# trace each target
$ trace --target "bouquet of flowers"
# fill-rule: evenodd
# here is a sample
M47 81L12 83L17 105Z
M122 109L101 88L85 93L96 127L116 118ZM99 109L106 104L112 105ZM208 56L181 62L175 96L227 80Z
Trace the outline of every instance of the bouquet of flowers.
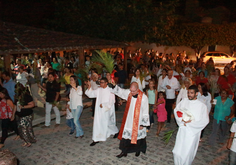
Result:
M185 122L190 120L193 121L194 121L194 117L191 112L190 112L186 109L182 109L176 112L178 117L181 118L181 116L184 122L185 120Z

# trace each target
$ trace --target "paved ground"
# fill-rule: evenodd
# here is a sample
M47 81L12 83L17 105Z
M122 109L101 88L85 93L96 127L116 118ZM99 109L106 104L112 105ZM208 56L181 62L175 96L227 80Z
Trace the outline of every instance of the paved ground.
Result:
M52 121L51 127L43 130L40 125L35 126L34 129L35 134L38 141L29 148L20 146L23 142L21 140L15 141L13 139L15 135L9 137L6 141L4 149L8 149L14 153L15 153L20 162L21 165L49 165L53 164L58 165L64 164L73 165L93 164L110 165L117 165L115 164L124 165L134 165L141 164L150 165L154 164L161 165L172 165L173 161L172 150L174 145L176 132L167 146L162 139L164 132L171 130L176 128L176 124L173 122L167 126L167 130L162 132L160 137L155 137L156 129L156 122L147 137L147 144L148 146L146 155L142 154L138 157L134 157L134 153L130 154L126 157L119 159L114 156L120 153L119 147L119 140L111 137L105 142L102 142L92 147L88 146L91 142L93 121L91 118L90 108L85 108L80 119L85 135L84 139L75 139L74 136L68 136L69 130L65 123L66 119L62 116L61 124L58 128L54 128L55 121ZM205 136L199 146L197 155L195 158L193 165L206 165L210 164L219 165L226 165L228 161L228 152L225 146L218 144L214 147L209 147L206 142L211 130L211 122L205 132ZM125 105L122 105L116 113L117 123L118 128L120 127ZM42 116L43 112L38 112L38 117ZM40 121L44 121L44 117L41 117Z

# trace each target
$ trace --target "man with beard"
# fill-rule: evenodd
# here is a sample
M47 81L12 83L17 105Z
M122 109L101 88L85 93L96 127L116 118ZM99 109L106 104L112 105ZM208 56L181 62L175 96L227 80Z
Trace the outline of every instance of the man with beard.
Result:
M177 165L191 165L193 161L197 151L200 138L201 132L206 126L209 122L209 118L207 108L205 104L198 100L197 99L197 95L198 89L196 85L193 85L189 87L188 92L188 98L184 98L176 107L174 110L174 113L176 121L179 127L177 134L176 139L175 145L173 151L172 150L174 157L174 164ZM185 117L186 111L191 117L191 119L186 119Z

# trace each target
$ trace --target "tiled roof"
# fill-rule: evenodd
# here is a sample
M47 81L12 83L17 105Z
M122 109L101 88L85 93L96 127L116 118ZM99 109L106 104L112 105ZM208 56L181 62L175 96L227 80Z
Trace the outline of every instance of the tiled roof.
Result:
M120 42L113 41L109 40L97 39L78 35L52 31L48 30L42 29L26 26L5 22L0 22L0 55L14 54L27 53L44 52L53 51L76 50L81 48L88 49L96 49L109 48L124 47L128 46L127 44Z

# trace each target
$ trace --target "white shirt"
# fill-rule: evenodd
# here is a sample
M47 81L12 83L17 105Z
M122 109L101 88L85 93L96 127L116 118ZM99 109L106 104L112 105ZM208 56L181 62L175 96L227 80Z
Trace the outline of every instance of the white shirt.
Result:
M175 99L175 91L179 89L180 87L178 80L174 77L172 75L172 77L170 80L167 75L163 81L163 83L161 87L165 89L166 93L166 98L169 99ZM166 85L167 86L168 84L171 88L172 89L167 89Z
M133 82L137 82L140 90L141 90L142 92L145 87L145 79L142 80L142 84L139 77L138 80L136 77L132 76L131 83Z
M24 72L20 73L20 71L16 77L17 82L21 83L24 87L28 81L27 79L28 73Z
M235 120L231 127L230 131L231 133L235 133L234 136L234 138L230 149L231 151L236 152L236 122Z
M73 116L69 109L67 107L66 112L66 116L67 114L66 119L72 119L73 117ZM69 105L70 105L70 102L66 103Z
M163 89L162 86L164 80L162 75L161 75L158 80L158 89L157 87L158 92L163 91L165 91L164 87Z
M82 96L83 92L81 86L79 86L77 87L77 91L73 88L71 88L69 98L70 96L70 107L71 111L73 109L77 109L78 106L83 106L82 100Z
M210 113L211 109L211 95L208 91L208 95L206 96L200 94L202 93L198 92L197 99L203 103L207 106L208 114Z
M151 76L149 75L145 77L145 81L146 79L145 84L145 85L149 85L149 82L148 82L151 78Z
M181 88L181 89L177 97L176 104L177 105L182 99L187 98L188 98L187 92L189 91L185 88Z

